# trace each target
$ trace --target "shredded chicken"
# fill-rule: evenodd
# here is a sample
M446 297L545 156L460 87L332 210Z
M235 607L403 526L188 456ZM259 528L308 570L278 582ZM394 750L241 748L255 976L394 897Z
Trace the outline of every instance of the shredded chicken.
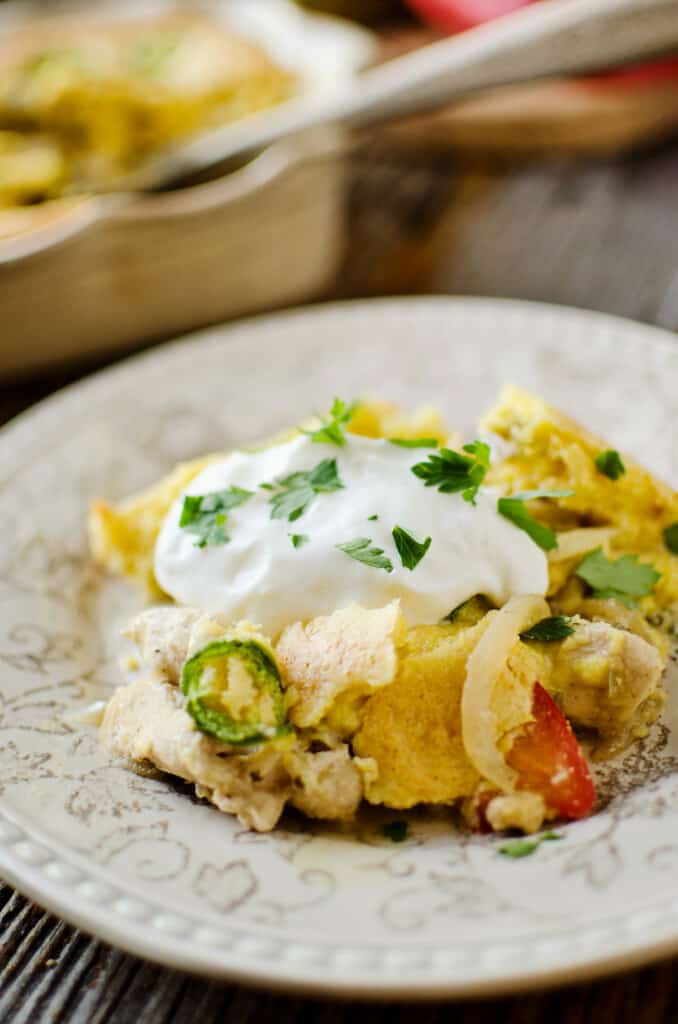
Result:
M350 758L347 747L342 745L331 751L310 752L267 745L246 753L239 753L196 729L194 722L184 709L181 695L176 687L159 679L140 679L117 691L107 706L100 731L100 740L114 754L136 761L149 761L161 770L196 784L197 795L208 799L224 812L235 814L243 824L258 831L268 831L275 826L287 801L312 817L328 819L352 818L363 796L362 775L358 764Z
M100 731L100 739L111 752L137 761L149 761L162 770L199 785L202 793L222 810L236 814L245 825L264 832L274 827L282 811L289 792L289 778L276 751L268 748L245 754L234 754L217 741L197 730L193 721L184 709L181 695L176 688L157 680L140 679L117 691L108 705Z
M664 665L662 657L654 646L639 636L601 621L593 622L577 618L575 632L561 643L554 652L551 685L566 716L575 724L596 729L604 736L617 731L631 721L641 706L659 687Z
M248 623L233 624L231 619L220 613L206 613L194 608L170 606L162 606L144 611L123 631L123 635L132 641L137 647L142 668L156 678L179 685L183 663L196 650L212 639L222 636L227 629L231 632L258 634L255 627Z
M343 745L337 749L312 753L308 751L292 751L285 757L285 764L291 776L292 784L290 803L309 817L323 819L349 819L353 817L363 797L362 777L356 762L350 757L347 746Z

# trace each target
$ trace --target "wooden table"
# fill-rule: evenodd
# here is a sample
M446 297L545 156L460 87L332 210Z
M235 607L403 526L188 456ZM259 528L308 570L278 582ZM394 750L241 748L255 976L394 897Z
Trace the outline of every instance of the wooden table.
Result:
M366 148L355 162L355 183L351 205L352 245L331 297L398 292L436 292L511 296L572 304L618 313L678 330L678 142L644 154L586 163L565 160L529 165L465 164L451 154L406 153L384 145ZM364 1006L286 998L198 980L148 964L99 943L49 915L5 887L0 887L0 1023L35 1024L42 1022L181 1024L190 1022L230 1024L361 1024L397 1024L415 1018L422 1024L453 1020L458 1024L502 1021L508 1024L643 1024L678 1021L678 960L593 985L492 1002L421 1006ZM0 390L0 418L6 419L83 371L79 369Z

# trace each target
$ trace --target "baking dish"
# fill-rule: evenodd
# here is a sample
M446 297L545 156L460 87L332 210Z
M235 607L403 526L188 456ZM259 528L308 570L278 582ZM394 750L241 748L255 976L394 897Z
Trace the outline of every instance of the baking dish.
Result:
M332 129L273 146L234 171L210 181L169 192L150 194L112 194L68 198L5 213L0 243L0 307L3 319L0 374L17 374L59 362L98 355L241 314L310 298L329 283L341 258L345 176L340 133ZM227 19L238 32L257 41L283 66L295 70L305 90L330 93L372 60L376 49L369 33L337 20L304 13L287 0L214 0L199 6ZM12 32L30 19L38 6L8 3L0 14L0 33ZM82 16L102 18L107 10L117 16L170 8L165 0L142 4L103 4ZM49 9L71 13L74 8L58 5Z

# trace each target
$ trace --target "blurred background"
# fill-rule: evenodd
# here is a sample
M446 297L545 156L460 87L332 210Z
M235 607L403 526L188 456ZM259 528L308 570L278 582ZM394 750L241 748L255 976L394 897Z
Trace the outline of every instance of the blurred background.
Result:
M0 411L3 419L61 383L142 346L212 323L275 308L328 299L425 292L504 296L564 303L617 313L676 329L678 325L678 55L577 80L557 80L492 90L430 115L351 134L331 129L277 144L236 166L225 165L170 189L144 193L127 190L128 176L159 154L216 126L280 107L301 93L327 94L346 85L365 68L529 4L530 0L215 0L174 4L169 0L102 0L74 10L68 5L0 0Z

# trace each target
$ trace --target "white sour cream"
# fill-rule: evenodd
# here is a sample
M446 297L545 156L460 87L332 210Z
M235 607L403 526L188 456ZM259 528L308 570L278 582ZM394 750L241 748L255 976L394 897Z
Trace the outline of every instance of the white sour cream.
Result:
M197 475L185 493L198 496L236 486L255 493L245 504L230 511L226 528L231 540L226 545L196 547L196 535L179 526L183 497L172 506L159 536L155 554L155 573L161 587L178 602L256 622L272 637L289 624L329 613L355 602L369 608L380 607L398 597L409 625L435 623L468 598L481 593L500 606L515 594L545 594L548 580L547 561L544 553L525 533L497 513L497 494L490 488L480 490L475 507L457 494L444 494L425 484L411 472L412 465L425 460L432 450L402 448L383 441L348 435L346 447L315 443L304 436L256 453L235 452ZM299 471L309 471L324 459L335 458L343 489L315 495L303 515L294 522L271 518L271 491L259 487ZM397 524L419 539L433 538L428 552L412 571L403 567L391 534ZM394 566L392 573L357 561L335 546L363 537L382 550ZM295 549L289 534L306 534L308 541Z

